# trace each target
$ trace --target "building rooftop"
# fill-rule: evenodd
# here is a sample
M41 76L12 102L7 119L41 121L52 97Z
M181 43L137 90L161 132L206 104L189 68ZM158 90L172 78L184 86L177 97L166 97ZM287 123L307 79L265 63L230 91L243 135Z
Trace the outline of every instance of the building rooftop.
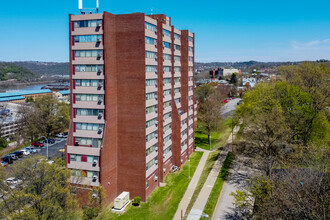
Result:
M22 100L26 98L22 96L11 96L9 97L0 97L0 102L4 102L16 100Z
M37 90L25 90L14 92L10 92L0 93L0 98L11 97L20 96L29 95L38 94L47 93L51 93L53 92L49 89L41 89Z
M58 92L61 93L63 95L69 95L70 94L70 90L63 90Z

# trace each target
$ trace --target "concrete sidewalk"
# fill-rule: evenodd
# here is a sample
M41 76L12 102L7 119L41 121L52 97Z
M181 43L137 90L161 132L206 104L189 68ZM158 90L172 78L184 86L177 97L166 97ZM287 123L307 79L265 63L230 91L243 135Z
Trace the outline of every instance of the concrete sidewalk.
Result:
M180 220L181 218L181 212L182 212L184 216L184 212L185 213L192 196L195 190L204 167L207 160L208 156L210 152L199 148L197 148L197 151L202 151L204 152L200 161L192 178L184 195L180 202L177 210L173 219L174 220Z
M222 165L229 151L228 147L225 147L221 152L210 173L206 181L203 186L203 187L198 196L191 211L188 216L187 220L199 220L203 213L203 211L207 202L213 187L217 179L219 173L222 167ZM234 136L238 132L239 128L239 126L238 126L234 128L233 132ZM232 135L231 134L228 138L226 143L231 143L232 139Z

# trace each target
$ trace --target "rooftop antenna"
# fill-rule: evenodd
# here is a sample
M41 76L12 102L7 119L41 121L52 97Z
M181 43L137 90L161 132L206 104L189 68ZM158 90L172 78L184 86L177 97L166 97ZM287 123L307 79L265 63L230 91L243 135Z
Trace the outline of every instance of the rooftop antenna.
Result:
M85 14L85 10L95 10L97 14L98 12L99 14L99 0L96 0L96 8L83 8L83 0L78 0L78 9L80 10L81 14ZM88 12L91 14L92 14L92 11Z
M151 7L151 15L153 15L153 9Z

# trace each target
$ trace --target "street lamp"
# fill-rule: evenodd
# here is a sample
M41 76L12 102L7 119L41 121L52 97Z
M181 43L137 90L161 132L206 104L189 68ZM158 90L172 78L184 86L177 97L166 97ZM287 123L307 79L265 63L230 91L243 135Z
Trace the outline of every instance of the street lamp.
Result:
M49 140L44 136L40 136L46 139L46 143L47 153L47 159L49 159L49 153L48 148Z

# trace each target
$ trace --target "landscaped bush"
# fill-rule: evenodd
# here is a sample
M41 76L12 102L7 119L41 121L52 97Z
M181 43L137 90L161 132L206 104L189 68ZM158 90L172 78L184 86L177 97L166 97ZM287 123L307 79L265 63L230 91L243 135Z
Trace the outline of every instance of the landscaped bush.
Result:
M133 205L135 206L139 206L141 202L141 197L140 196L136 196L135 198L134 196Z

